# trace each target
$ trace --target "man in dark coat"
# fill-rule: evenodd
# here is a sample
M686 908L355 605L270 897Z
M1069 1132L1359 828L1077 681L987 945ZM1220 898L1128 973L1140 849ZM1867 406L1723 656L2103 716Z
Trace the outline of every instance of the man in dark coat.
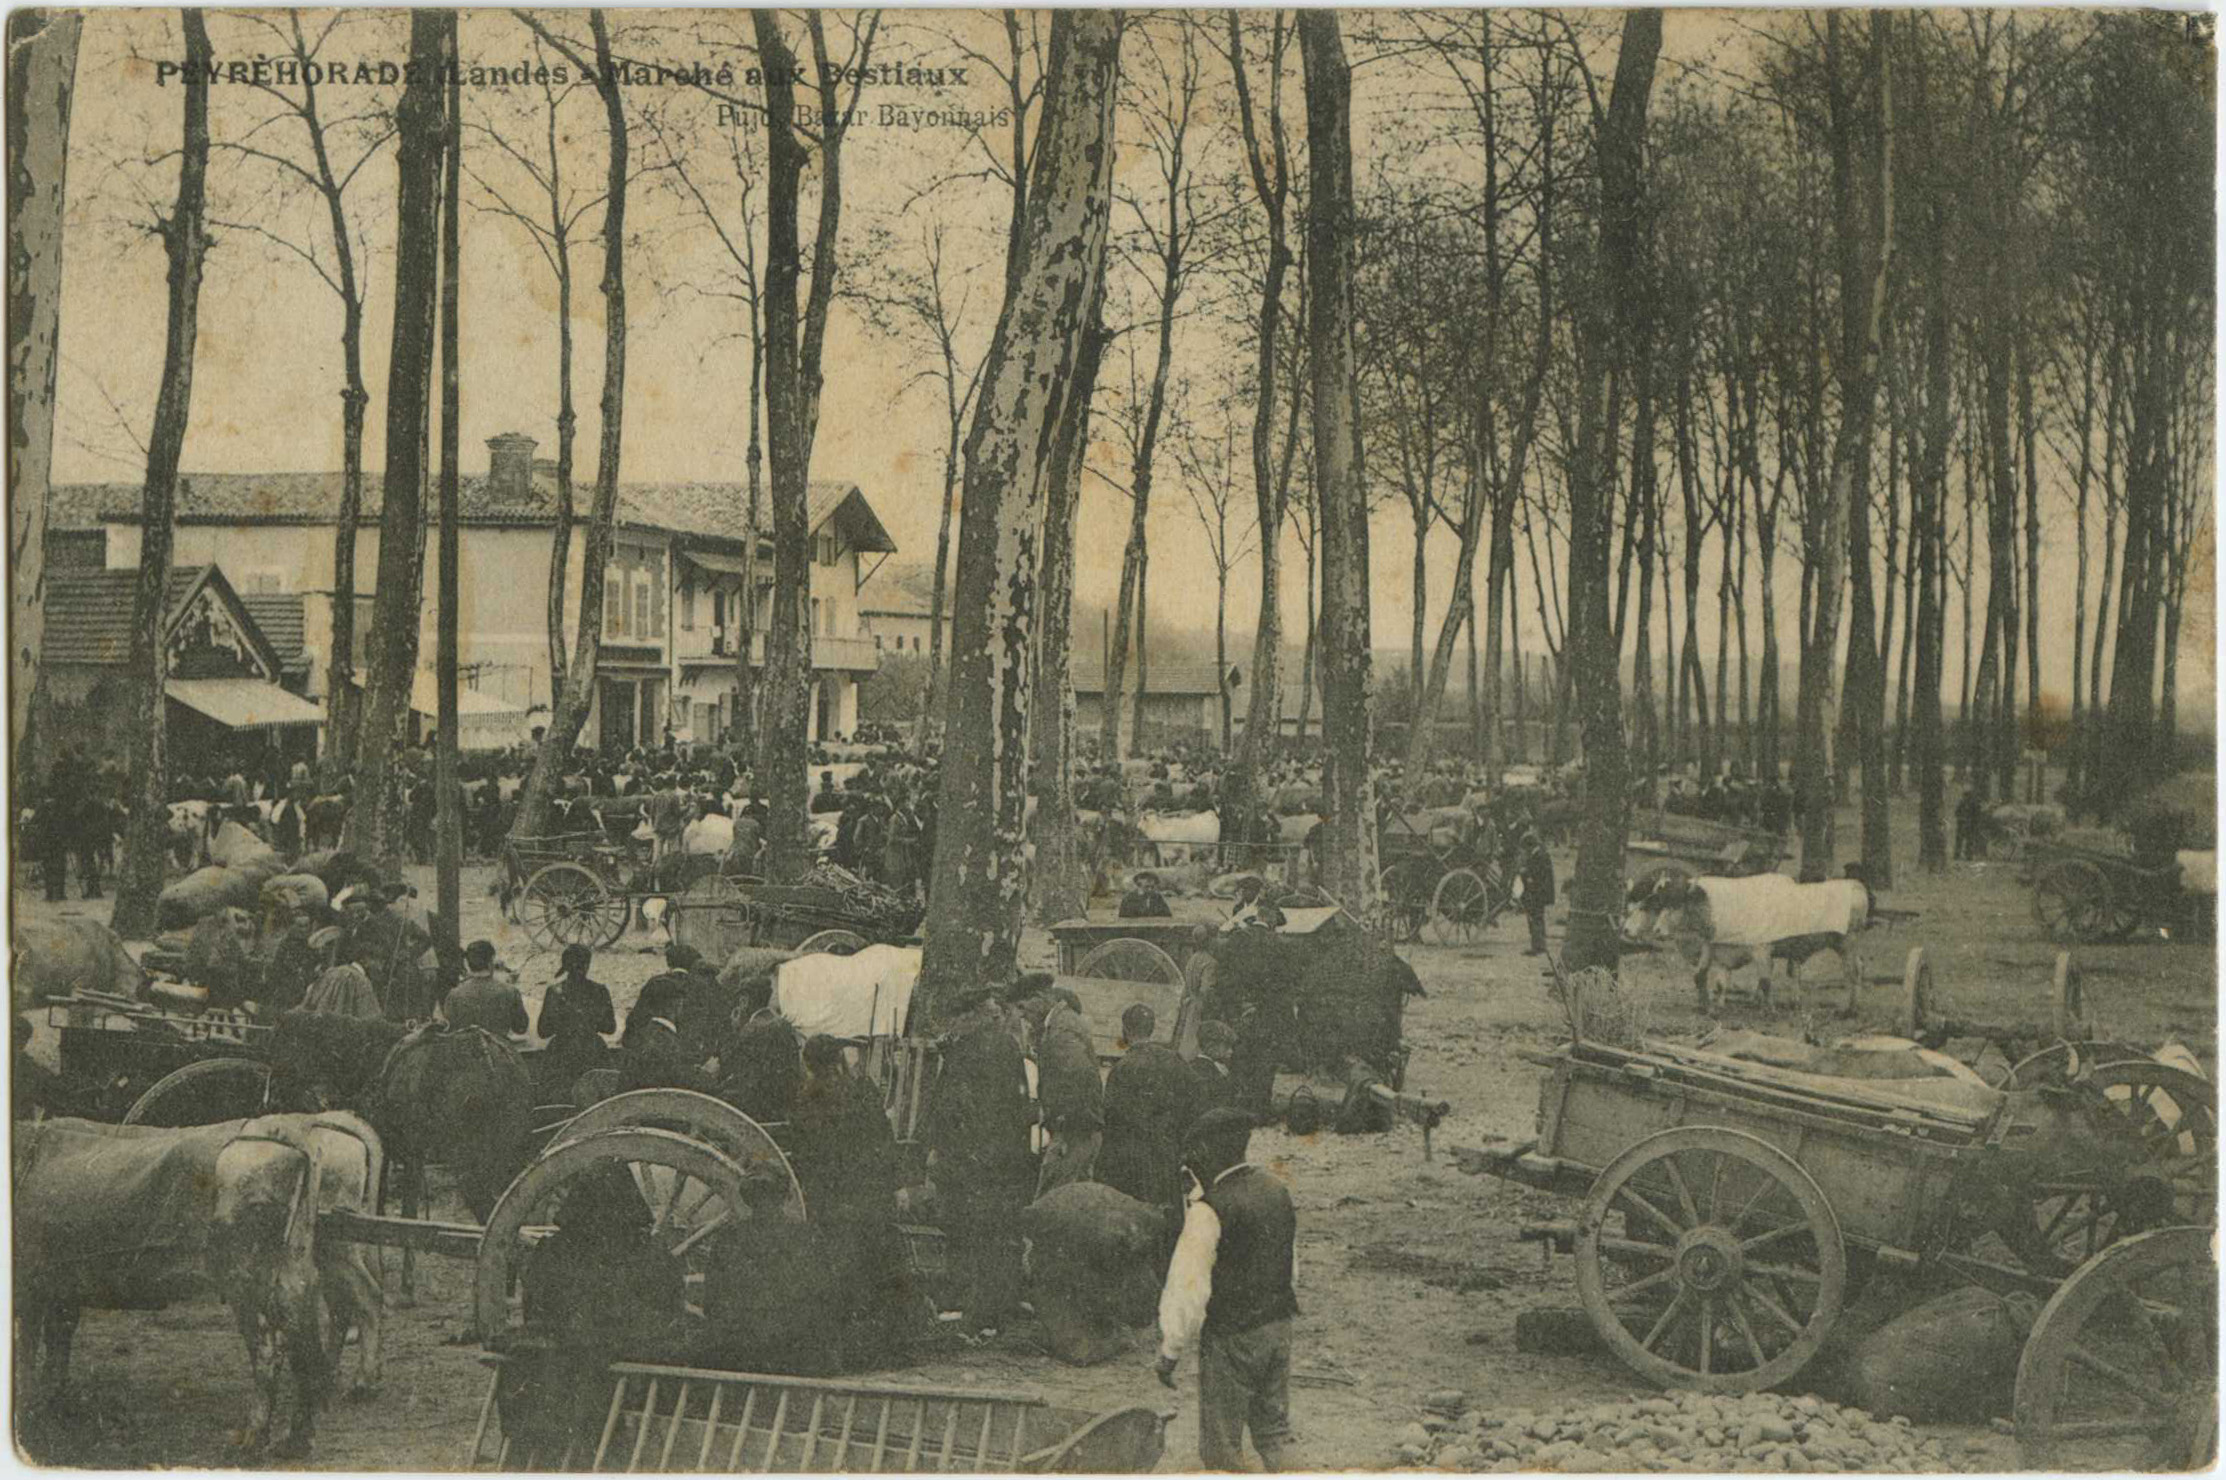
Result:
M1033 1118L1018 1027L992 987L978 988L942 1040L940 1071L921 1130L952 1259L964 1282L964 1329L971 1335L995 1334L1016 1312L1021 1290L1021 1250L1016 1218L1033 1194L1037 1173L1028 1138Z
M1263 900L1244 921L1217 937L1212 949L1216 964L1216 1014L1235 1028L1237 1042L1229 1060L1236 1104L1264 1114L1272 1098L1275 1072L1291 1054L1296 1033L1295 1006L1289 989L1293 978L1289 942L1279 932L1284 919L1279 908Z
M1124 895L1119 904L1119 919L1170 918L1172 913L1164 896L1160 891L1156 875L1141 871L1132 879L1130 888Z
M1196 1085L1196 1102L1199 1115L1214 1109L1234 1107L1236 1099L1236 1084L1229 1065L1237 1040L1235 1032L1227 1023L1217 1019L1210 1019L1201 1024L1198 1037L1198 1055L1190 1063L1189 1068Z
M1025 995L1022 1011L1032 1027L1038 1076L1038 1102L1049 1141L1042 1158L1036 1193L1038 1197L1070 1182L1089 1179L1102 1143L1103 1122L1102 1083L1088 1024L1073 993L1055 987L1050 973L1031 973L1023 977L1018 990Z
M539 1067L545 1091L568 1091L580 1075L603 1065L607 1050L604 1036L616 1032L615 1014L608 987L589 978L593 952L587 945L576 943L566 946L560 959L561 977L545 991L535 1031L547 1042Z
M890 1365L889 1340L901 1332L905 1315L913 1304L903 1244L894 1224L899 1177L893 1135L875 1083L851 1070L842 1041L822 1034L807 1040L801 1053L807 1077L798 1094L789 1130L812 1227L823 1233L825 1258L840 1270L841 1315L847 1366Z
M452 1031L477 1026L499 1037L526 1034L530 1023L517 987L496 977L496 950L490 941L474 940L464 950L465 975L443 998L441 1015Z
M389 1021L406 1022L430 1018L432 1010L417 962L430 940L389 907L403 893L402 885L360 884L344 907L344 934L334 964L360 964L376 991Z
M1127 1049L1108 1074L1104 1087L1104 1144L1096 1166L1097 1180L1146 1204L1167 1210L1171 1220L1179 1215L1181 1199L1180 1170L1183 1134L1206 1107L1200 1100L1201 1082L1171 1045L1150 1041L1157 1025L1151 1007L1138 1002L1122 1013L1122 1033Z
M1521 845L1521 874L1523 886L1523 903L1529 930L1529 945L1524 954L1530 956L1544 955L1547 951L1546 910L1555 902L1555 878L1552 860L1540 835L1534 830L1524 834Z

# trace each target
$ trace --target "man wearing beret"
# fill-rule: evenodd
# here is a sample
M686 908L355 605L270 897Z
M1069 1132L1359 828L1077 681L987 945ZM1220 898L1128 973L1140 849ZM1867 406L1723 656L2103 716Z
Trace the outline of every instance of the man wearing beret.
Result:
M1267 1472L1304 1468L1294 1450L1288 1399L1293 1319L1297 1312L1293 1275L1296 1224L1294 1204L1283 1181L1245 1160L1253 1117L1243 1110L1210 1110L1189 1130L1184 1161L1192 1179L1184 1221L1162 1293L1157 1375L1171 1389L1180 1358L1194 1343L1197 1347L1201 1469L1220 1471L1243 1470L1243 1441L1247 1430Z

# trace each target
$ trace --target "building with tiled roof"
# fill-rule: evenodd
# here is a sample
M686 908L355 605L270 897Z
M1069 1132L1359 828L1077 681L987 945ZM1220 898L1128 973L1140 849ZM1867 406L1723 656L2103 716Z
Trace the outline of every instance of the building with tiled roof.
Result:
M748 525L747 485L717 481L622 484L605 587L597 691L582 742L611 749L656 741L668 727L680 738L717 742L732 726ZM488 470L460 482L461 679L478 713L512 715L507 736L485 721L475 727L484 744L520 737L545 719L551 702L547 612L557 499L553 463L535 458L533 438L510 432L490 439ZM331 660L334 543L343 484L339 473L185 474L176 497L175 560L221 565L313 698L325 695ZM861 489L845 480L813 480L807 494L814 555L805 616L812 636L814 738L855 729L858 682L877 668L876 650L860 613L861 594L895 544ZM55 566L83 566L93 560L110 569L131 569L138 561L140 488L119 482L55 489L47 548ZM356 542L356 670L361 681L377 571L383 480L366 473ZM772 560L768 526L760 535L754 600L758 636L750 661L762 662L763 631L770 625ZM566 650L576 647L584 532L575 525L565 578ZM428 540L420 652L427 674L433 661L437 553ZM584 518L594 498L592 480L574 485L575 518Z
M865 627L882 653L926 654L931 645L934 563L890 563L876 575L861 599L860 614ZM949 651L954 621L951 584L947 579L942 620L945 653Z
M179 774L238 769L259 776L294 759L314 758L322 712L290 686L283 656L218 566L211 564L174 565L168 579L163 626L172 770ZM64 567L47 571L44 598L45 623L32 728L35 762L71 745L94 759L125 755L140 684L130 667L136 568Z

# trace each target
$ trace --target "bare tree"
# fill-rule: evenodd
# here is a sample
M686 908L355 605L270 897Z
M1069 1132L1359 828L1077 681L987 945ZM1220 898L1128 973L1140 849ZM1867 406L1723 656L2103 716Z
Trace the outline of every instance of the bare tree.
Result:
M1370 687L1369 530L1358 413L1354 253L1356 230L1351 151L1351 75L1335 11L1303 11L1296 22L1304 69L1309 150L1308 297L1315 491L1321 530L1322 609L1317 644L1323 694L1325 837L1322 860L1325 887L1350 910L1364 911L1373 903L1376 868L1375 810L1369 768L1373 721Z
M588 16L592 36L593 64L570 42L562 39L529 14L518 12L520 20L540 39L593 78L604 108L607 142L602 228L604 259L600 287L605 303L604 383L602 388L596 489L583 544L581 597L575 649L561 693L553 693L551 719L522 792L511 836L530 836L541 831L547 803L593 701L602 634L605 582L611 555L620 476L628 325L625 271L625 216L629 175L630 139L621 83L614 69L606 13L592 9Z
M1199 172L1189 147L1202 81L1195 30L1189 21L1177 19L1179 40L1171 65L1164 46L1142 48L1146 66L1134 115L1153 168L1150 176L1156 200L1123 191L1120 199L1132 222L1133 237L1118 246L1151 297L1157 320L1154 356L1148 376L1140 372L1132 339L1129 358L1129 394L1120 401L1115 419L1128 445L1131 518L1123 555L1105 689L1105 740L1110 757L1125 757L1129 739L1120 704L1125 687L1132 622L1139 659L1138 716L1143 700L1144 596L1147 526L1159 443L1170 384L1175 334L1181 301L1196 267L1193 255L1203 224Z
M365 719L360 737L356 789L346 835L348 846L382 869L398 866L404 853L406 795L399 757L408 742L413 684L418 661L423 584L427 437L439 272L439 208L447 129L441 73L448 21L438 13L420 11L411 15L409 79L398 107L395 304L390 356L379 557Z
M1604 107L1593 97L1599 182L1593 292L1577 307L1578 405L1573 459L1569 471L1569 649L1583 722L1585 785L1563 963L1571 969L1616 968L1627 816L1627 760L1620 708L1617 652L1609 610L1608 556L1615 408L1609 382L1624 366L1634 335L1633 290L1645 271L1645 128L1663 27L1659 9L1626 13L1610 98Z
M764 210L756 195L764 164L753 141L757 126L735 118L721 124L717 142L722 169L715 178L690 162L690 149L674 138L670 124L652 113L644 116L659 138L672 191L712 238L723 261L711 280L688 285L698 294L734 304L745 315L744 339L749 360L743 569L738 600L732 740L744 755L755 755L757 744L758 676L753 657L757 630L758 549L763 523L763 388L765 364L764 316L758 240ZM724 202L728 190L734 192L731 223Z
M440 511L438 540L435 785L436 789L436 945L454 958L461 954L463 836L458 689L460 653L460 333L461 69L458 12L446 11L446 57L448 65L444 178L441 218L441 392Z
M25 754L44 638L44 542L52 474L55 390L59 353L68 141L82 19L79 13L28 8L11 13L8 22L8 77L5 136L10 247L9 298L7 313L9 546L10 596L10 744L13 755Z
M536 36L534 42L541 105L535 119L541 126L536 149L513 137L514 125L485 116L473 128L531 182L534 192L530 201L481 167L467 170L482 197L473 206L523 228L550 271L556 290L556 325L558 336L555 482L556 492L546 618L551 680L550 705L552 720L562 702L567 678L566 603L572 535L576 517L574 489L574 445L577 424L573 394L573 243L585 217L605 203L604 191L584 192L566 182L559 140L563 104L575 89L591 86L584 78L558 84L544 64L549 48Z
M804 596L809 586L808 480L823 383L821 364L827 319L836 288L843 185L842 150L860 85L853 81L847 102L840 96L840 69L828 53L823 12L805 14L817 83L819 185L809 293L799 310L798 291L802 265L799 246L800 183L808 152L796 127L795 55L774 12L752 12L764 82L768 143L766 276L764 286L768 463L774 551L774 603L765 654L759 774L771 807L767 843L776 871L799 872L807 859L809 637ZM862 77L880 17L871 11L860 23L851 76Z
M1240 819L1257 813L1258 770L1279 732L1281 696L1281 537L1290 498L1293 460L1299 441L1302 377L1290 375L1282 448L1274 445L1286 284L1295 263L1287 227L1293 180L1283 113L1283 88L1294 27L1287 11L1270 12L1266 50L1267 85L1264 110L1255 102L1242 13L1234 7L1227 12L1226 55L1231 68L1246 173L1260 210L1265 253L1254 317L1253 412L1250 451L1261 565L1261 590L1249 676L1251 686L1244 736L1223 775L1223 817ZM1313 546L1311 526L1301 538L1307 558L1308 655L1312 652ZM1310 660L1301 693L1311 697Z
M264 44L291 60L298 82L252 82L251 86L274 102L276 111L237 138L217 141L216 148L273 171L280 198L306 191L325 216L321 234L293 230L282 220L217 220L214 225L254 234L314 271L341 303L342 488L335 529L330 655L326 677L330 753L346 765L353 760L363 711L355 674L357 533L362 518L363 442L369 397L362 366L365 284L357 262L363 230L349 197L363 171L395 135L395 116L382 98L328 112L313 63L343 24L360 24L364 15L338 11L313 14L314 30L305 29L302 11L290 9L282 12L234 11L239 22L268 34Z
M941 1019L951 996L981 983L1009 981L1014 973L1024 895L1025 801L1041 528L1058 430L1068 413L1092 303L1101 298L1112 207L1113 125L1121 22L1111 11L1057 11L1052 16L1043 123L1029 180L1028 212L1005 306L995 331L967 444L952 671L925 950L915 1008L930 1025Z
M183 96L179 183L174 210L154 224L168 258L168 298L163 372L154 413L141 506L141 546L132 609L130 668L135 686L128 752L129 822L110 924L119 936L138 940L154 935L167 855L168 824L166 619L178 472L191 409L201 281L209 239L205 196L210 147L207 77L213 55L203 13L189 8L181 12L184 34Z
M1186 414L1176 415L1176 452L1192 514L1199 525L1216 578L1215 621L1215 648L1221 747L1225 755L1231 753L1233 736L1233 700L1227 637L1227 601L1230 572L1246 558L1260 531L1255 521L1245 520L1232 530L1230 517L1237 506L1236 471L1238 464L1232 402L1226 398L1219 403L1222 420L1222 437L1201 439L1193 418Z
M918 744L923 748L941 730L944 677L944 642L952 529L961 476L962 442L987 353L968 354L975 290L968 270L953 263L947 254L947 224L937 219L923 228L919 268L893 264L883 270L887 281L865 295L868 314L887 333L912 345L927 361L908 383L931 382L941 391L946 433L929 613L929 648Z

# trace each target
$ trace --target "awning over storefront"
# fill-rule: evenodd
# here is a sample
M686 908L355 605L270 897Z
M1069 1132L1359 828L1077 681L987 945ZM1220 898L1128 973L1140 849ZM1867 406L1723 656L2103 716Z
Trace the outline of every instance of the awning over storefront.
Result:
M230 728L246 730L321 724L325 717L320 707L264 680L247 678L173 679L166 683L167 696Z
M742 556L685 549L680 552L684 558L706 572L740 577L745 574L745 562Z

